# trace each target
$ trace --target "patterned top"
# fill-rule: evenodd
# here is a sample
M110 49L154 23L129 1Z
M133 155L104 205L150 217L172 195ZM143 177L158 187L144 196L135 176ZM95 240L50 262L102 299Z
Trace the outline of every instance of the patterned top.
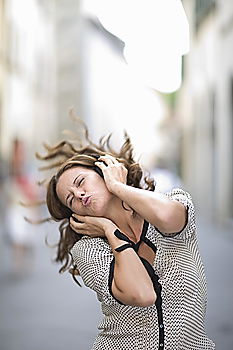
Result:
M100 332L94 342L92 350L155 350L161 348L167 350L190 350L215 349L214 343L205 335L204 321L206 309L207 297L206 279L203 264L198 249L195 220L195 212L191 197L188 193L180 189L175 189L166 194L171 200L176 200L184 204L187 210L187 223L181 232L174 234L165 234L149 223L144 230L140 239L156 250L156 255L153 267L154 276L158 276L159 284L162 288L161 294L162 300L162 310L163 324L158 324L159 310L156 305L145 307L137 307L120 304L112 295L109 282L110 278L110 271L113 265L114 257L107 240L102 238L92 238L85 236L75 244L71 250L72 255L85 285L95 291L98 299L101 303L102 310L104 317L98 328ZM161 339L161 327L164 334Z

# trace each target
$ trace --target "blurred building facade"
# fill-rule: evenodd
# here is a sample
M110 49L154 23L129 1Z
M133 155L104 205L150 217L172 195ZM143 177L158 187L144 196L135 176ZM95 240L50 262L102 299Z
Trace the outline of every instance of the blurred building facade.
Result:
M74 108L76 114L84 119L83 106L83 101L82 82L83 78L82 73L82 63L81 42L83 34L83 29L80 12L80 6L81 0L61 0L59 1L54 1L55 10L54 14L55 24L55 36L54 40L55 48L56 80L56 104L57 118L56 120L59 131L59 133L66 129L73 130L74 126L71 119L68 116L69 109Z
M6 59L5 38L5 32L4 34L5 28L5 9L4 5L5 1L4 0L0 0L0 131L2 127L2 108L4 96L4 85L5 81L6 65Z
M135 146L136 156L146 168L152 169L158 160L175 173L181 165L180 174L186 187L195 195L203 214L225 220L233 216L233 194L232 183L233 167L232 152L233 146L232 89L232 6L230 1L218 0L184 0L183 2L190 25L191 47L190 53L184 57L184 70L183 85L179 92L175 110L171 108L162 95L141 86L137 76L130 75L122 54L124 43L106 30L96 17L82 10L85 0L23 0L27 10L16 0L0 0L1 26L0 97L0 130L1 156L8 158L12 144L12 140L16 137L24 140L27 146L29 163L33 161L35 151L40 149L43 141L54 142L61 138L62 130L75 128L68 116L69 108L73 106L77 114L82 117L88 126L94 139L114 131L115 144L122 142L124 129L128 131Z
M190 25L191 51L184 59L184 79L179 95L176 112L182 128L182 177L195 196L200 208L201 213L220 222L232 222L233 214L233 187L232 183L233 177L233 5L232 1L216 0L200 1L184 0L183 2Z
M33 161L35 151L40 150L43 140L54 144L61 136L61 132L65 129L74 130L74 125L68 117L69 108L74 107L75 111L86 123L91 131L91 135L96 141L103 135L114 131L115 143L121 144L123 140L124 129L128 131L135 146L137 156L148 169L154 165L154 156L163 154L165 136L160 127L168 111L166 104L161 96L154 91L143 88L135 76L130 75L122 55L124 43L106 30L102 26L96 17L90 16L83 9L85 1L67 0L56 1L34 0L24 0L24 6L15 0L1 0L1 15L4 19L1 24L4 28L2 45L1 78L1 102L1 154L8 160L12 145L12 140L16 138L24 140L27 146L29 163Z
M54 36L55 28L54 19L55 1L50 1L24 0L24 6L16 0L1 0L1 25L3 29L1 32L1 55L0 98L1 102L0 109L0 121L1 125L0 134L1 157L7 160L11 152L13 141L16 138L23 140L27 148L27 158L32 162L34 158L34 154L43 141L50 138L50 134L56 133L56 72L54 44Z

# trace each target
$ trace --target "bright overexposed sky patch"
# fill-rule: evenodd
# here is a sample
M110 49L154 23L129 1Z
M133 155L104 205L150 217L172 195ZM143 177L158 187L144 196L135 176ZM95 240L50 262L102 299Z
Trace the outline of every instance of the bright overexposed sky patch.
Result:
M100 21L105 28L125 42L124 55L130 70L135 73L144 85L166 93L175 91L181 86L181 69L182 61L181 57L189 51L189 25L182 4L180 0L83 0L83 11L90 16L97 16Z

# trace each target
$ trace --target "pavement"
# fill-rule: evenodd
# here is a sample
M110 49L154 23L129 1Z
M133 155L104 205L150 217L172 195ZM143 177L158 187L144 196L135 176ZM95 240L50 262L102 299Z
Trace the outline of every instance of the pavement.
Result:
M204 262L208 286L208 301L206 319L206 330L209 337L214 340L216 346L216 350L233 350L233 301L232 303L233 288L233 227L232 223L226 227L221 227L200 219L197 220L198 226L199 248Z
M0 350L63 350L67 348L71 350L89 350L98 331L97 326L101 318L100 307L94 293L85 287L80 288L73 281L69 273L61 275L58 272L59 266L52 262L54 250L45 246L44 239L48 232L51 239L55 236L55 226L47 224L36 229L32 259L28 262L28 272L17 277L12 271L12 260L9 248L1 236L0 241ZM203 220L198 220L198 228L199 244L206 270L208 285L208 303L206 321L206 327L208 336L215 341L217 350L233 350L233 305L232 301L233 283L233 233L230 229L218 227Z

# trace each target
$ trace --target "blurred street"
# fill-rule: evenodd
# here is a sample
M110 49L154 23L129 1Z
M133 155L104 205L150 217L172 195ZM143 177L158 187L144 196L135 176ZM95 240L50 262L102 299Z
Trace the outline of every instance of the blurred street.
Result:
M221 228L208 223L203 220L199 220L199 245L205 267L207 277L208 289L208 299L206 323L206 327L208 336L215 341L216 346L216 350L229 350L233 349L233 305L232 300L233 278L232 270L233 262L233 257L232 253L233 245L232 229Z
M83 350L90 349L97 330L96 326L100 318L99 306L96 299L95 294L86 288L81 288L73 282L71 275L67 273L61 276L58 272L59 266L51 261L53 257L54 250L45 245L43 232L45 228L43 224L43 228L38 226L38 234L35 240L35 245L32 268L26 275L16 276L10 271L11 264L9 251L3 251L1 244L1 255L4 254L4 261L1 260L0 287L0 305L0 350L41 350L45 349L52 350L62 350L66 348Z
M206 324L208 336L216 342L216 350L233 350L233 344L233 181L233 2L221 0L148 1L147 7L143 1L133 2L129 1L57 0L0 0L0 350L90 350L101 318L101 311L94 292L76 285L69 273L59 274L59 265L52 262L55 250L46 246L45 239L48 232L53 244L60 237L56 226L46 224L34 227L24 220L25 216L37 221L49 215L45 206L32 205L45 202L46 184L57 168L54 164L39 160L51 148L67 140L72 146L79 147L86 132L83 123L87 126L90 139L97 144L102 137L112 134L110 146L118 151L127 132L134 148L134 158L156 181L156 189L164 193L178 186L191 192L199 210L198 229L200 248L206 270L209 291ZM49 170L45 172L37 170L44 167Z
M85 350L90 349L97 330L97 326L101 316L99 305L94 293L85 288L78 288L67 273L61 277L58 273L58 266L51 263L51 249L45 246L41 226L35 242L34 262L28 275L16 278L11 274L9 268L10 264L8 251L0 252L4 259L1 263L0 284L0 298L1 302L0 311L1 318L0 329L0 350L41 350L45 349L52 350L64 350L65 346L70 349ZM200 248L205 264L208 281L208 287L209 293L206 324L208 336L216 342L216 349L229 350L233 349L233 305L232 300L233 276L232 272L233 260L233 239L230 230L214 227L199 219L199 238Z

